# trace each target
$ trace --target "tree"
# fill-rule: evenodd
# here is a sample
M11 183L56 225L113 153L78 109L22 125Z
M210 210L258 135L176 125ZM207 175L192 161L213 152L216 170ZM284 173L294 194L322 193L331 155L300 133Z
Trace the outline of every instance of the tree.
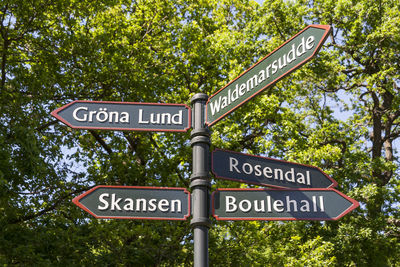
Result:
M336 222L214 222L210 232L210 264L215 265L286 266L398 266L400 221L399 210L399 156L398 152L400 104L399 90L400 12L396 1L297 1L267 0L261 5L248 0L200 1L130 1L126 0L88 1L38 1L4 0L0 7L0 52L1 56L0 107L0 206L1 210L0 261L4 265L165 265L191 265L193 256L190 222L107 220L94 219L71 203L71 199L95 185L127 185L188 187L191 167L189 133L125 132L72 130L50 116L51 111L73 100L98 100L189 104L191 97L198 92L213 93L309 24L327 24L332 26L332 34L316 58L212 127L212 146L317 166L338 181L338 189L361 203L360 208ZM215 179L212 188L248 186Z

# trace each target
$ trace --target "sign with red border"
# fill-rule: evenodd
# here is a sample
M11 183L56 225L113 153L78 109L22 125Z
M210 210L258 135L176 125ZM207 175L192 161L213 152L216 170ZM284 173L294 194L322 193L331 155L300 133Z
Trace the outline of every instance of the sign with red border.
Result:
M278 188L331 188L337 186L337 182L317 167L264 157L245 154L226 150L217 149L212 152L212 163L211 169L216 178L235 181L250 184L260 185Z
M358 207L359 203L342 193L334 189L274 189L256 188L248 189L231 188L227 189L218 189L212 193L212 214L218 220L320 220L337 220Z
M190 215L190 193L184 188L158 187L130 186L111 186L99 185L76 197L71 201L76 205L96 218L109 219L139 219L162 220L186 220Z
M210 97L206 105L206 123L211 126L260 93L280 80L284 77L302 66L316 55L327 38L331 28L329 25L310 25L301 31L254 65L240 75Z
M63 106L51 112L53 116L65 124L72 128L81 129L88 129L134 131L157 131L186 132L191 126L191 109L185 104L144 103L128 102L96 101L91 101L77 100Z

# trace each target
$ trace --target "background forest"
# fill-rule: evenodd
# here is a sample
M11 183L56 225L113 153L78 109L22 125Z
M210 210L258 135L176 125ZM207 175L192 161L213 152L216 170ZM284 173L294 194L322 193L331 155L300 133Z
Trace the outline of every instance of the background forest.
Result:
M338 221L254 222L212 222L209 247L211 266L400 266L399 160L400 136L400 13L398 0L296 0L265 0L262 5L248 0L154 0L150 1L114 0L0 0L0 264L10 266L190 266L193 262L193 247L190 221L98 220L74 205L71 199L96 185L112 185L188 187L191 167L190 133L133 132L73 130L51 117L50 112L74 100L91 100L189 104L193 95L200 92L211 95L309 24L330 24L333 30L319 54L311 61L212 127L212 147L317 166L338 182L338 190L360 202L360 207ZM212 188L243 187L248 185L213 179Z

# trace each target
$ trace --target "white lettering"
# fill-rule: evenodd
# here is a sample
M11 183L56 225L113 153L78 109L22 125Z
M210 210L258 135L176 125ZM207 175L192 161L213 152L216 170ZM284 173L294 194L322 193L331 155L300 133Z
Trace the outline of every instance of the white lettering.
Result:
M232 196L226 196L225 199L225 203L226 207L225 208L226 212L235 212L237 209L237 205L235 204L236 202L236 198Z
M171 123L171 114L169 113L162 113L161 116L161 123L164 124L170 125Z
M147 206L146 208L146 206L147 202L145 198L144 200L143 198L141 199L136 199L136 210L139 211L146 211Z
M268 212L272 212L271 203L271 197L269 196L267 196L267 210Z
M240 96L244 95L244 94L246 90L246 83L242 83L239 88L239 94Z
M301 200L301 204L302 203L304 204L300 207L300 211L303 212L310 212L310 205L309 201L305 200Z
M291 212L292 211L291 208L291 203L293 206L293 211L296 212L297 212L297 201L293 199L292 201L289 196L286 196L286 200L287 208L286 207L287 212Z
M153 199L148 200L144 198L133 199L131 198L121 198L114 194L104 193L99 196L99 205L97 206L98 210L106 210L119 211L124 210L122 211L150 212L154 212L158 210L164 212L171 212L182 213L182 201L179 199L174 199L170 201L167 199L162 199L158 200L153 198Z
M286 172L285 175L285 179L290 182L295 182L295 175L294 170L292 167L291 170Z
M180 200L172 200L171 203L171 212L181 212L181 207L182 205Z
M251 78L249 80L248 79L246 84L247 86L247 91L249 91L255 87L258 86L258 76L257 74L255 75Z
M317 201L316 196L312 196L313 210L313 212L317 212Z
M272 64L272 74L275 74L277 71L278 69L277 62L278 64L277 60L274 60Z
M274 179L277 183L279 181L302 185L311 185L310 171L306 171L302 172L304 170L294 167L290 168L286 170L278 168L273 168L264 165L267 163L259 162L262 164L251 164L255 161L250 161L246 162L246 160L232 156L229 156L229 171L232 172L245 175L252 176L253 179L257 177L261 180L270 179Z
M239 92L238 94L239 87L238 89L238 84L236 84L236 87L232 93L231 100L232 98L232 102L236 101L239 97Z
M183 123L183 112L181 109L177 114L173 115L171 119L173 124L178 125L182 125Z
M236 167L238 164L238 160L232 157L230 157L230 171L233 172L233 169L234 167L237 173L241 173L237 167Z
M158 204L158 209L162 211L163 212L167 212L169 209L169 203L167 199L161 199Z
M309 50L313 48L314 44L314 36L309 36L306 41L306 49Z
M120 202L122 198L116 198L115 194L112 194L111 197L111 210L116 210L114 209L121 210L120 205L119 207L119 202Z
M148 116L144 115L144 113L143 109L139 109L139 114L138 123L141 124L155 124L172 125L170 124L178 125L182 125L183 123L183 110L177 111L179 112L173 115L170 113L150 113ZM121 116L121 120L122 122L122 118Z
M316 45L314 36L303 36L300 40L296 40L296 42L292 42L290 48L285 48L286 52L276 59L270 58L269 64L265 62L266 67L246 80L238 79L236 84L232 84L232 87L228 87L227 91L228 95L220 95L216 100L210 101L209 105L211 106L211 115L213 116L221 110L230 105L240 97L249 92L254 88L263 83L280 70L286 67L293 68L295 64L289 65L297 60L297 58L303 56L307 51L312 49ZM279 74L283 74L280 71Z
M154 113L151 113L150 116L150 123L153 124L159 124L160 122L160 114L156 114L156 117Z
M96 119L97 121L102 123L108 120L108 113L106 112L107 110L107 108L103 108L105 109L100 108L98 113L96 115Z
M279 69L281 69L287 65L286 60L286 55L284 55L278 59L278 65Z
M156 202L158 200L154 199L150 199L149 202L149 206L148 211L151 211L152 212L156 210L157 209Z
M115 122L119 122L119 113L115 111L113 112L109 112L108 117L109 117L109 121L110 123Z
M278 179L283 181L283 173L282 169L276 169L274 170L275 178L273 179ZM279 175L279 179L278 177Z
M271 168L270 167L266 167L263 169L263 173L266 178L272 178L272 172L273 172Z
M249 212L252 208L251 202L250 201L245 199L245 200L240 201L239 204L239 209L243 212ZM244 207L245 204L248 207Z
M292 48L287 55L287 62L290 63L295 60L296 60L295 47L295 43L294 45L293 43Z
M273 203L273 209L278 212L283 212L284 210L284 204L282 200L275 200Z
M257 176L261 176L262 175L261 166L259 165L255 165L257 166L254 166L255 171L255 175Z
M296 54L298 58L299 57L303 55L305 52L306 54L305 42L304 37L303 37L300 44L298 46L296 50Z
M228 106L228 101L226 96L223 96L222 99L221 109L223 109Z
M145 121L143 118L143 110L141 109L139 109L139 119L138 123L143 124L148 124L149 122L150 121Z
M260 201L254 200L254 210L257 212L265 212L265 202L261 200ZM260 203L260 208L259 206Z
M302 213L316 212L316 213L325 211L324 200L324 196L312 196L311 200L307 199L303 199L299 200L288 195L285 196L280 199L274 199L268 194L265 199L259 199L253 200L247 199L243 199L238 202L234 196L225 196L225 212L228 213L240 212L247 213L251 212L262 213L284 213L282 212L291 213L303 212ZM312 202L312 211L310 208Z
M79 118L77 115L78 111L83 110L87 111L89 109L86 107L80 107L76 109L72 112L74 113L72 114L74 119L78 121L83 122L87 120L87 115L88 114L84 113L82 118Z
M262 83L265 79L265 72L266 71L262 70L259 72L258 79L258 84Z
M103 204L105 205L103 206L98 205L98 209L101 210L105 210L107 209L109 205L107 201L105 200L104 199L104 198L108 198L109 196L109 194L108 193L104 193L99 196L99 201Z
M126 112L121 112L121 116L120 121L122 123L129 123L129 114Z
M99 108L99 110L98 111L94 110L89 111L87 107L79 107L74 110L72 114L73 118L77 121L82 122L91 122L96 121L102 123L108 122L109 123L118 123L120 122L125 123L129 123L129 114L126 112L121 112L121 114L118 113L118 111L107 111L107 108Z
M320 207L319 205L321 212L324 212L324 201L323 196L319 196L319 197Z
M123 210L128 211L133 211L134 209L134 203L133 199L129 198L126 198L124 202L125 204L123 208Z
M266 69L267 77L268 79L270 77L269 70L271 68L271 64L269 64Z
M298 173L296 174L297 180L296 179L297 183L301 184L305 184L305 178L303 174L302 173Z
M244 163L242 167L243 172L247 174L251 174L253 172L253 168L251 164L247 163ZM246 166L248 166L248 168L247 168L248 170L246 170Z
M92 122L93 120L93 118L97 112L98 111L90 111L89 114L89 122Z
M213 101L215 102L210 102L211 110L212 115L213 115L217 112L219 112L220 108L221 99L221 95L218 99L218 100Z

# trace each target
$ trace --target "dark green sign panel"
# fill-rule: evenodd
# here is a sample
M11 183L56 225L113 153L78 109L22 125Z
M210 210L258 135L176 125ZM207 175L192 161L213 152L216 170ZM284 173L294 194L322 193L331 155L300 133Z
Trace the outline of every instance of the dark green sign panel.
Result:
M186 189L182 188L150 187L128 186L96 186L83 194L73 199L73 203L97 218L118 219L142 219L165 220L185 220L190 214L190 197L189 193Z
M258 62L209 98L206 108L206 120L209 126L212 125L258 94L310 60L319 50L325 41L330 30L330 26L326 25L310 25L297 34L278 48Z
M212 212L214 217L218 220L336 220L342 217L359 206L359 203L340 192L334 189L287 189L281 190L256 188L258 189L218 189L212 193Z
M215 149L212 154L212 172L217 178L236 181L250 184L254 184L279 188L329 188L337 186L337 182L322 171L317 167L264 157L256 156L230 151Z
M189 107L184 104L145 103L125 102L99 101L87 101L80 100L74 101L55 110L50 114L72 128L81 129L118 130L155 131L165 131L186 132L191 126L191 112Z

